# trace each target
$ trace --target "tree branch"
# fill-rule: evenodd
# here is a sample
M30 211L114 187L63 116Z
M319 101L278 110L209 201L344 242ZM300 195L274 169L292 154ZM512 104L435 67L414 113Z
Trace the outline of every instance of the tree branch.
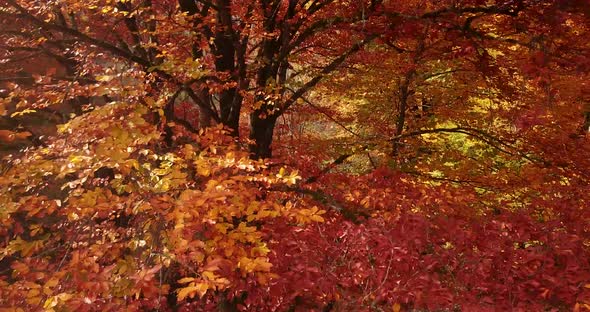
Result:
M355 223L359 223L361 221L360 218L368 218L371 216L360 209L357 210L346 207L346 205L337 199L330 195L322 191L317 189L313 190L308 189L299 187L288 187L272 187L268 190L272 191L287 192L293 192L311 196L313 200L314 200L338 212L346 219L351 221Z
M221 120L219 116L210 106L203 102L191 88L185 86L184 90L188 95L199 107L207 112L217 123L221 123Z
M319 107L316 105L312 103L306 98L302 96L301 99L307 104L323 115L331 121L338 125L339 126L344 130L349 133L357 137L361 138L363 137L359 134L349 129L343 124L337 120L329 114L325 112ZM292 89L288 88L287 87L288 90L293 91Z
M342 63L344 63L349 56L359 51L363 47L377 37L377 35L371 35L363 40L355 44L348 50L335 59L331 61L328 65L323 68L319 75L313 78L292 94L290 98L285 101L282 108L279 110L278 115L280 115L283 113L293 104L306 93L324 79L325 76L330 73L337 69Z
M532 158L518 151L515 153L508 150L505 148L512 149L516 149L515 147L482 130L469 127L455 127L451 128L446 128L424 129L419 130L398 135L391 138L391 141L394 142L407 137L418 136L423 134L442 133L461 133L475 138L508 155L521 157L533 163L541 162L545 163L545 161Z
M115 55L132 61L148 69L151 65L149 61L142 58L116 46L110 43L91 37L88 35L77 30L60 25L49 23L39 19L28 11L28 10L21 6L13 0L5 0L11 5L24 15L24 18L28 19L35 24L47 30L56 30L73 36L85 42L101 48ZM158 72L164 74L169 77L169 74L162 72Z

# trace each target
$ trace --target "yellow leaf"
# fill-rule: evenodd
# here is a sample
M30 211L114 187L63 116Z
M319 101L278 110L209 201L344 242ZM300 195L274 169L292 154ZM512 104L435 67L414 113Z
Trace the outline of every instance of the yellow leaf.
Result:
M184 278L183 278L179 280L178 279L178 283L182 284L192 282L196 279L192 277L186 277Z
M49 309L54 307L57 306L58 302L58 298L54 296L49 298L48 298L45 302L43 306L44 309Z
M198 293L200 297L203 297L206 293L209 287L207 283L198 283L196 286L197 290L197 294Z
M217 277L214 272L210 271L204 271L202 274L202 276L208 280L215 280Z
M24 300L30 305L37 305L41 303L42 298L38 296L34 297L28 297Z
M179 301L184 300L187 296L191 298L192 298L197 294L201 297L205 295L209 287L207 283L197 283L196 285L183 288L179 290L178 295L178 299Z
M196 286L191 286L180 289L178 292L178 300L181 301L185 299L188 295L191 298L193 298L197 288Z
M202 176L208 177L209 176L211 172L210 173L210 168L208 165L204 164L198 164L197 167L197 173Z
M270 251L270 249L265 245L267 244L262 244L262 245L252 248L250 252L253 257L258 256L266 256Z
M35 289L30 289L27 294L28 299L29 298L38 296L40 293L39 289L37 288L33 288Z
M58 295L57 296L60 300L64 302L69 300L74 296L68 293L61 293Z
M399 312L401 309L401 305L399 303L395 303L392 308L393 312Z
M94 79L98 80L96 81L107 82L113 79L113 76L107 75L101 75L103 76L98 76Z
M43 286L51 288L56 286L59 282L59 279L55 278L53 278L49 280L45 283L45 285Z
M324 218L318 215L314 215L310 216L310 219L313 221L320 222L324 222Z
M25 114L38 112L36 110L30 109L25 109L22 111L16 112L10 115L12 116L9 117L21 116Z

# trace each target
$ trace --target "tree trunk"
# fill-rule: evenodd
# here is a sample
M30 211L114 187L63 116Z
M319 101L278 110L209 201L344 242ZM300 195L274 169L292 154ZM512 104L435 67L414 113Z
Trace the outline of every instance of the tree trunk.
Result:
M259 111L255 111L250 116L250 139L254 141L249 145L250 153L250 157L253 159L263 159L272 157L272 150L271 146L273 138L274 129L278 116L266 116L265 118L261 118Z
M412 73L408 73L399 88L398 105L398 114L396 122L395 137L399 136L403 133L405 125L406 120L406 116L407 104L409 92L409 85ZM399 154L401 146L402 145L399 139L395 138L392 143L392 156L396 158Z
M238 88L233 88L226 90L222 91L219 102L220 110L220 118L223 124L228 127L231 131L231 135L235 136L239 136L239 118L242 100L242 97L239 93Z
M225 72L229 74L232 81L237 82L240 80L236 76L236 49L239 45L238 37L233 30L231 6L231 1L227 0L217 0L216 5L220 8L217 12L217 22L214 43L212 47L215 58L215 67L218 72ZM231 134L235 136L239 136L239 114L242 100L239 91L236 87L232 87L222 91L219 96L220 116L222 123L231 129Z

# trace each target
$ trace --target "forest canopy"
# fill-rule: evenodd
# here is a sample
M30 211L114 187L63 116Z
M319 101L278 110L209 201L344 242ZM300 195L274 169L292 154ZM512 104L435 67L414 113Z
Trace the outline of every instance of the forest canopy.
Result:
M573 311L590 310L590 12L587 0L85 0L0 0L0 311Z

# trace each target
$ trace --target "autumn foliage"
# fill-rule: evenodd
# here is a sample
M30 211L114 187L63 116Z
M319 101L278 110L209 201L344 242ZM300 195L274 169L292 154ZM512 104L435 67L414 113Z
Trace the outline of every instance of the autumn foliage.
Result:
M547 0L486 1L286 0L75 0L41 1L0 0L0 311L590 311L590 84L589 7L586 1Z

